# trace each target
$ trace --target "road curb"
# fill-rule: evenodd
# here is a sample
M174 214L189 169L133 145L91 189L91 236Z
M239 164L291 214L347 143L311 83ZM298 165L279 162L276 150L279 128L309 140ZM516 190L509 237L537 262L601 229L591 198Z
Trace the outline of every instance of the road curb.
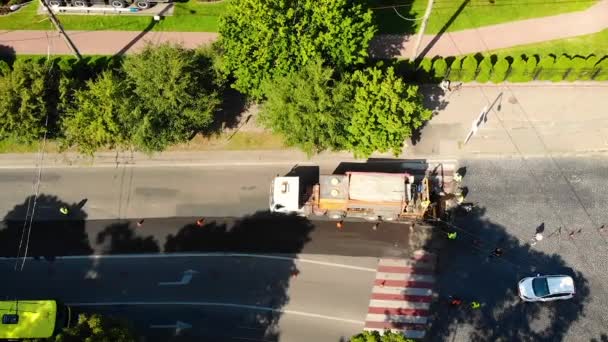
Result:
M310 157L299 151L286 149L288 150L240 151L171 152L165 152L150 156L141 153L127 154L103 153L95 154L93 158L72 153L45 153L42 163L44 168L61 168L158 167L239 167L310 164L314 165L341 162L393 162L424 163L431 164L435 163L452 162L463 159L539 159L551 157L607 157L608 149L591 150L587 151L557 152L549 154L523 154L507 153L509 154L474 152L445 155L430 155L404 154L398 157L388 154L376 154L366 159L353 158L351 153L324 153ZM0 169L33 169L38 167L40 163L39 155L34 153L24 154L0 154Z

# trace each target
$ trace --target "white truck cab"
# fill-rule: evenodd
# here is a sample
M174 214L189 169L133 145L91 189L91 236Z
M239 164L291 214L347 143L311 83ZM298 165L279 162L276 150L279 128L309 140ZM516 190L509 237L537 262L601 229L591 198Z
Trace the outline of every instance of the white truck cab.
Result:
M295 176L285 176L283 177L275 177L272 182L270 190L270 199L269 208L271 212L290 214L304 215L303 203L301 201L300 178Z

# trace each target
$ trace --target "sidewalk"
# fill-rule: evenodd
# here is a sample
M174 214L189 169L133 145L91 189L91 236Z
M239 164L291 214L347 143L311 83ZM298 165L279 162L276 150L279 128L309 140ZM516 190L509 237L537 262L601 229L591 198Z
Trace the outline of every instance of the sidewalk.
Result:
M448 56L478 52L595 33L608 28L608 0L603 0L583 11L533 19L518 21L437 35L424 35L420 50L425 51L426 56ZM130 53L139 51L147 41L156 43L167 42L181 42L187 47L191 48L217 40L219 34L210 32L163 32L157 31L145 32L123 31L68 31L68 35L71 37L81 54L105 54L112 55L121 52ZM60 54L71 54L71 51L56 31L27 31L0 31L0 44L14 49L16 54ZM415 39L413 35L380 35L371 44L371 55L381 58L410 58ZM436 42L429 47L431 40Z
M437 160L481 158L510 158L558 156L591 156L608 154L608 116L605 111L608 106L608 83L547 83L536 82L528 84L506 85L464 85L461 90L445 95L435 86L423 86L429 106L441 108L430 122L422 129L420 141L413 145L409 141L400 158ZM153 155L123 153L117 158L115 153L97 153L94 159L72 153L60 154L49 153L45 155L44 164L45 168L72 166L114 167L127 164L137 167L182 166L217 166L228 167L262 165L294 165L300 163L308 163L318 165L355 160L350 153L323 153L309 158L303 153L294 149L275 151L228 151L166 152ZM0 154L0 168L8 169L31 168L36 165L37 154ZM470 129L472 122L479 116L483 108L493 103L498 99L477 133L465 146L463 142ZM373 158L394 158L391 154L374 154Z

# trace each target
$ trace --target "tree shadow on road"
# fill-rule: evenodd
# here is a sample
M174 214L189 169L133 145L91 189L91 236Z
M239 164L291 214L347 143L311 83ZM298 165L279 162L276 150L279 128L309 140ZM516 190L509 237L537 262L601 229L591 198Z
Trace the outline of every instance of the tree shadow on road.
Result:
M77 203L66 203L52 195L40 194L36 200L33 196L27 197L23 203L17 205L5 215L0 232L0 256L8 257L23 256L26 248L28 256L54 257L60 255L87 255L93 253L85 229L85 220L87 215ZM61 206L68 209L68 214L64 215L60 211ZM33 216L31 211L35 208Z
M134 229L130 227L130 222L113 223L107 227L97 235L96 245L103 245L103 254L118 254L141 253L158 253L160 250L158 242L151 236L143 237L139 236L135 233Z
M229 252L270 254L284 258L276 262L271 276L261 277L256 268L242 268L242 280L247 283L248 291L259 292L265 300L256 305L267 309L256 309L241 311L238 315L233 313L235 326L246 326L247 330L234 329L230 331L213 331L207 336L210 340L245 339L271 341L278 341L281 333L278 323L281 317L281 310L289 301L288 290L291 281L296 279L300 272L296 266L294 257L303 250L314 227L308 219L294 215L285 215L266 212L259 212L242 218L230 225L222 223L210 222L200 226L195 223L184 226L176 235L168 235L164 250L166 253L181 252ZM218 269L218 273L208 275L211 282L221 278L221 273Z
M438 285L439 301L431 308L434 316L432 328L428 335L435 341L445 341L458 330L461 337L468 333L468 341L560 341L564 339L571 324L579 319L584 313L585 304L591 299L588 281L581 272L571 269L559 255L548 255L510 235L505 228L484 218L485 209L477 207L471 212L452 213L452 224L438 222L434 240L426 247L436 251L439 257L438 266ZM576 294L574 299L542 303L527 303L518 298L517 282L525 277L538 274L563 274L572 276L575 280ZM451 295L464 299L464 304L459 307L449 307L447 298ZM470 301L477 301L483 304L480 309L474 310L469 307ZM499 257L490 257L494 248L500 248L505 252ZM447 240L446 232L457 232L457 240Z
M259 212L235 221L231 226L213 221L200 227L194 223L184 226L176 235L168 235L164 250L166 253L179 252L208 252L219 251L223 252L260 253L275 253L296 254L302 251L303 247L309 240L309 235L314 227L308 219L294 215L285 215L266 212Z

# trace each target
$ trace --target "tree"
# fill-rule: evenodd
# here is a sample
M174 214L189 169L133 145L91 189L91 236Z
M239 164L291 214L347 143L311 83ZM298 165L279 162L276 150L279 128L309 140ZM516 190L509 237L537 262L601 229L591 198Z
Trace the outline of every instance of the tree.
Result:
M123 63L123 70L126 75L126 93L132 90L137 99L137 106L133 111L128 124L133 130L133 144L146 152L161 151L171 144L184 142L197 132L205 128L211 123L214 112L220 102L211 61L203 54L172 44L162 44L154 46L149 44L140 53L128 56Z
M356 71L347 78L352 91L352 109L350 113L350 123L347 127L350 150L358 157L366 157L376 151L383 152L392 151L396 156L401 153L405 139L411 136L413 130L421 127L423 123L431 117L432 112L423 106L422 97L418 90L418 86L406 85L401 78L395 76L393 68L388 68L386 72L374 67Z
M45 123L48 115L53 116L51 103L53 95L53 87L55 80L55 73L52 65L43 63L39 60L27 59L17 59L13 65L13 71L8 71L5 67L2 73L8 73L0 78L0 139L11 137L22 142L32 142L40 138L47 129Z
M400 333L389 331L384 332L382 335L376 331L371 332L367 331L360 334L351 337L350 342L414 342L413 339L406 338Z
M100 148L107 147L111 148L120 147L124 148L130 145L131 136L130 117L138 110L136 104L126 86L124 81L111 71L105 71L94 81L88 81L85 89L76 91L72 105L68 107L62 121L62 129L64 136L64 147L76 145L80 152L91 154Z
M357 64L363 63L368 55L368 46L376 31L373 21L371 10L364 10L363 0L340 0L326 1L310 0L288 1L264 0L235 0L229 2L226 13L220 20L219 30L221 38L219 43L223 51L224 60L222 64L227 71L235 76L234 88L257 99L262 99L261 85L264 80L286 75L300 69L311 61L323 60L330 66L340 71Z
M136 337L130 326L123 321L108 316L104 316L97 314L79 314L77 325L65 329L55 337L55 342L132 342L136 341Z
M267 97L258 118L261 123L275 132L282 134L287 145L300 147L309 154L317 153L326 149L335 150L341 150L347 147L347 134L345 127L349 120L347 105L349 101L347 89L343 83L332 81L334 70L322 66L322 62L320 60L309 64L303 69L278 78L273 81L266 80L263 85L263 90Z

